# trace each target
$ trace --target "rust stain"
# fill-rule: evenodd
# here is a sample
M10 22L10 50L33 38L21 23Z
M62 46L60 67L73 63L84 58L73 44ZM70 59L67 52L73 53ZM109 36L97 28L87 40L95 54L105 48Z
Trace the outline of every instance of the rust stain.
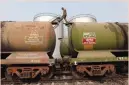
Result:
M29 78L35 78L40 72L42 76L43 75L44 75L48 73L50 69L49 70L49 66L39 66L35 67L9 67L7 70L9 75L10 73L13 74L15 73L16 74L20 77ZM27 73L31 73L31 76L26 75L22 76L21 77L22 74L26 74ZM26 72L25 69L27 68L29 68ZM18 70L19 68L21 71L20 73ZM17 74L21 74L19 75ZM36 71L35 72L35 70L36 70Z
M52 44L51 39L53 39L55 37L54 30L51 23L49 22L41 22L43 23L39 22L8 22L5 29L4 30L3 37L6 37L7 35L8 40L2 39L2 43L7 44L2 46L4 46L4 48L9 49L7 48L8 46L11 50L16 51L14 50L19 51L23 51L21 50L27 51L31 51L35 50L40 51L48 51L48 48L51 48L50 42ZM14 35L15 33L15 37Z

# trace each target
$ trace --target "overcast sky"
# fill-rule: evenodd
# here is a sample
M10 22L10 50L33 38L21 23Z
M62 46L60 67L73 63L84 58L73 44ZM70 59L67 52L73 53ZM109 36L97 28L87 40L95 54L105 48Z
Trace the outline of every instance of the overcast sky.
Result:
M0 21L4 20L21 21L32 21L35 14L47 12L51 13L60 14L60 16L62 12L61 7L65 7L67 10L68 15L68 19L72 17L73 16L80 14L90 14L94 15L97 19L97 21L102 22L109 22L107 21L114 22L116 21L121 22L127 22L128 20L128 3L126 2L79 2L81 3L75 2L71 3L71 2L53 2L19 2L15 0L6 0L6 2L4 2L4 1L0 3Z

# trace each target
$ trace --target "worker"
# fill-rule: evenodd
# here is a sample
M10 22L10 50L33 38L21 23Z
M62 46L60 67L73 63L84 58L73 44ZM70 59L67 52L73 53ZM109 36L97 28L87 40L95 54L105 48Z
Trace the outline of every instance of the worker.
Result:
M62 7L63 12L62 19L64 19L67 24L66 16L67 18L67 13L66 9Z

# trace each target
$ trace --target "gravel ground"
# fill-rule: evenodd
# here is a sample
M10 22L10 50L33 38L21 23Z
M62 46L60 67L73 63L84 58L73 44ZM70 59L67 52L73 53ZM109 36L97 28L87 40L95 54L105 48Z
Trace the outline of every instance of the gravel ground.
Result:
M66 83L68 82L59 82L53 83L55 82L47 83L41 83L43 84L39 83L35 83L27 84L28 83L24 84L1 84L4 85L128 85L128 80L116 80L115 82L113 81L107 81L100 83L102 82L94 81L84 81L72 82ZM118 81L118 82L117 83L117 81Z
M106 80L99 81L95 80L97 81L93 80L84 80L70 81L69 82L63 81L58 81L54 82L56 81L52 82L54 81L47 82L45 81L41 83L34 83L26 84L28 83L22 84L10 84L12 83L8 84L0 84L1 85L129 85L128 81L129 83L129 78L121 78L115 77L117 78L104 79Z

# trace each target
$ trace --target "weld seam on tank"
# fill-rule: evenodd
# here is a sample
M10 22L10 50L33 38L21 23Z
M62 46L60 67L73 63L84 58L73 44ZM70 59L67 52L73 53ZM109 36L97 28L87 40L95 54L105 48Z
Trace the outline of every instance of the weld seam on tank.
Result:
M126 31L124 29L122 25L121 26L118 22L114 23L117 24L123 32L125 39L124 44L124 48L126 48L126 46L128 43L128 36L126 35Z
M69 39L68 39L70 44L69 44L71 52L70 54L76 54L74 55L70 55L73 57L71 58L76 58L78 54L78 53L79 52L75 51L72 41L72 32L73 26L72 28L73 25L68 28L70 28L69 31Z
M119 39L118 32L116 28L113 24L114 23L109 23L108 21L109 27L109 29L113 32L115 32L116 38L116 47L119 48ZM116 48L115 47L115 49L116 49Z
M6 34L6 37L4 37L5 29L4 31L5 27L6 21L2 21L4 22L1 22L1 29L3 29L2 32L4 32L0 35L2 35L2 39L5 38L6 38L5 41L6 39L6 45L5 43L4 41L4 45L6 48L5 49L6 51L8 47L9 50L10 48L7 44L9 44L8 36ZM8 31L7 29L7 33L8 35Z

